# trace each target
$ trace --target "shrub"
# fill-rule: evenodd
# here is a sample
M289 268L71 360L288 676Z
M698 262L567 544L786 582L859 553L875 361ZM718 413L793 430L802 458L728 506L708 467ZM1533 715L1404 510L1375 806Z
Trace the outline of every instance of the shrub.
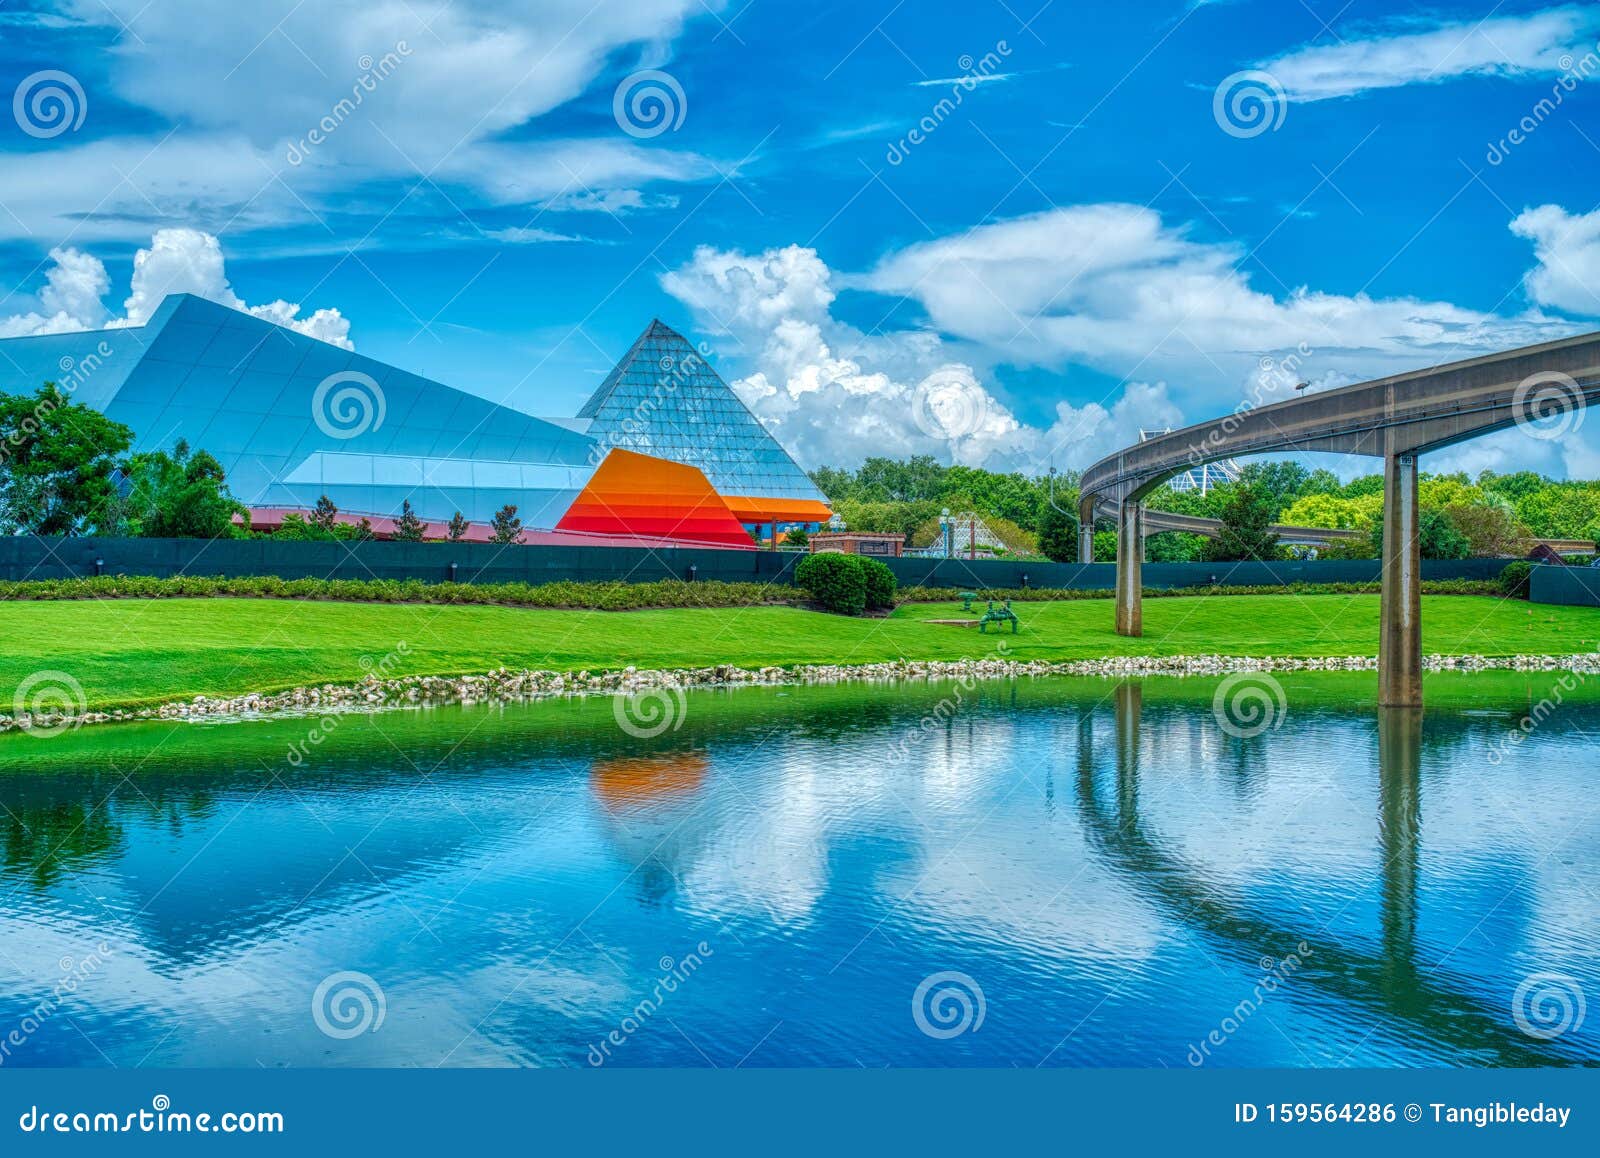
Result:
M897 580L892 570L880 560L867 558L857 558L864 577L866 605L869 609L885 610L894 608L897 588Z
M828 610L847 615L860 615L867 607L867 586L866 573L858 557L836 552L808 555L796 566L795 581Z
M1512 561L1504 568L1499 577L1500 586L1505 595L1512 598L1529 599L1532 564L1526 561Z

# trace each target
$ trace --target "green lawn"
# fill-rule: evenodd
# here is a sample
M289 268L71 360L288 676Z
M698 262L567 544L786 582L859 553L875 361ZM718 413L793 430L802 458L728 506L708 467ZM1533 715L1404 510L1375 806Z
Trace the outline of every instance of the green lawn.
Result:
M137 706L193 696L279 690L301 684L354 681L389 654L391 674L464 674L502 666L562 669L830 663L981 656L993 649L997 637L925 621L962 616L958 603L907 605L886 619L849 619L785 607L598 612L425 605L391 605L219 598L2 603L0 611L0 710L9 710L16 686L38 670L64 671L81 684L92 707ZM1081 659L1105 656L1216 653L1242 655L1356 655L1376 652L1378 603L1377 595L1275 595L1146 599L1144 638L1124 639L1112 630L1113 605L1107 600L1017 604L1023 631L1003 636L1012 658ZM1424 647L1428 652L1493 654L1582 652L1600 649L1600 610L1538 605L1485 597L1435 596L1424 598ZM393 656L402 640L407 654Z

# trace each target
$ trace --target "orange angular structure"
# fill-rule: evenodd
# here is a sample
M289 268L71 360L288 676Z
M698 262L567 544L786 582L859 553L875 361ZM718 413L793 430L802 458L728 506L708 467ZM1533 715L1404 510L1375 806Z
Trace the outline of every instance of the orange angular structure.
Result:
M614 447L556 525L558 531L662 538L727 547L755 548L745 528L698 468Z

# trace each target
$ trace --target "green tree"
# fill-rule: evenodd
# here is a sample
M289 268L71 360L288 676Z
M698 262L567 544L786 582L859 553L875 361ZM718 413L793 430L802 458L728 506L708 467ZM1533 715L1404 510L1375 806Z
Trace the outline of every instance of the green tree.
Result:
M1500 475L1491 470L1485 470L1478 476L1477 485L1483 490L1505 496L1514 504L1550 485L1551 480L1532 471L1519 471L1504 475Z
M1208 541L1204 536L1183 532L1161 532L1147 537L1145 548L1146 561L1154 563L1200 561Z
M1471 556L1471 545L1468 539L1443 511L1424 509L1419 514L1419 545L1421 557L1428 559L1463 559ZM1383 539L1383 516L1381 512L1374 524L1371 541L1374 551L1381 554Z
M117 458L131 445L132 431L94 409L74 402L53 383L46 383L34 396L0 394L0 532L9 534L72 535L92 525L111 509L117 496L115 477Z
M1220 513L1221 525L1217 537L1206 544L1203 553L1205 561L1273 560L1279 557L1278 537L1270 528L1276 520L1278 510L1272 493L1247 481L1242 481L1231 488L1230 500Z
M1241 471L1241 483L1257 491L1274 516L1300 497L1311 473L1305 466L1292 460L1248 463Z
M786 531L784 540L787 546L797 548L806 548L809 544L809 534L803 526L796 526Z
M460 542L464 540L470 525L462 513L458 511L450 519L447 528L447 539L451 542Z
M248 519L249 509L229 493L223 468L216 458L204 450L191 451L186 441L179 440L171 454L161 451L134 454L122 465L126 494L103 528L106 532L148 537L223 539L236 535L235 514Z
M310 523L332 536L337 520L338 508L326 494L319 497L311 517Z
M402 503L402 511L396 523L393 535L394 540L408 542L419 542L423 539L425 524L416 515L408 498Z
M517 517L517 505L507 504L497 511L492 520L492 541L499 544L508 544L520 542L523 526L522 520Z
M863 493L862 497L878 501L896 501L901 502L932 501L944 494L944 480L948 469L931 456L922 454L903 461L879 457L867 458L857 473L857 482Z
M1047 502L1040 508L1036 524L1036 533L1040 552L1048 559L1055 562L1074 562L1077 557L1077 519L1065 511Z
M819 490L825 495L830 504L836 504L851 496L856 484L854 473L843 469L823 466L809 473L810 477Z

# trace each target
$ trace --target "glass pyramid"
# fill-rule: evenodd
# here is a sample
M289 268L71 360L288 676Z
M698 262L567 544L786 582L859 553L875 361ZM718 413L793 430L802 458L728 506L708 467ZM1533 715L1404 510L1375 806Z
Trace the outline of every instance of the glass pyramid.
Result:
M586 432L603 450L618 447L696 466L722 495L753 499L780 499L822 504L827 500L792 458L689 342L661 321L655 319L580 410L578 417L592 420Z

